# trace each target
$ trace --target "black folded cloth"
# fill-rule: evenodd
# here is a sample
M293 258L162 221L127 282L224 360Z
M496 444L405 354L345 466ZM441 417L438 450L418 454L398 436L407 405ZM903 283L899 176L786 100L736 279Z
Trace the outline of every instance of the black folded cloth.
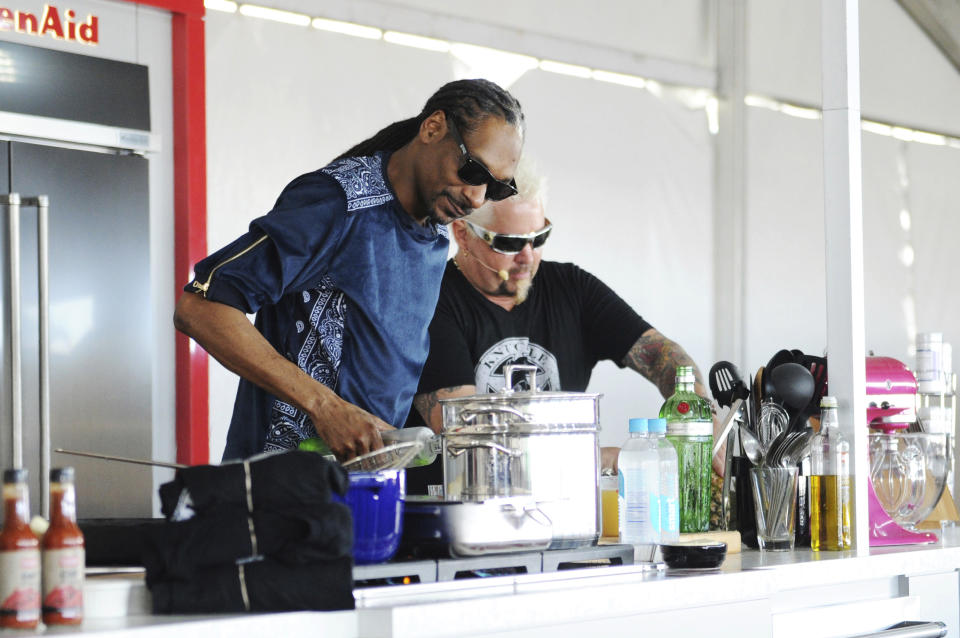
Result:
M174 480L160 487L161 509L170 521L143 531L143 558L155 613L199 613L353 609L352 553L353 534L351 509L333 495L345 496L349 483L345 469L313 452L291 451L248 459L249 475L243 463L230 463L219 466L196 466L177 470Z
M78 524L84 536L86 566L141 566L145 547L147 530L168 525L165 518L134 518L128 519L112 518L104 519L79 519Z
M276 510L313 503L325 504L331 502L331 492L344 496L350 483L346 472L339 464L328 461L317 453L293 450L286 452L255 457L249 460L251 483L250 498L254 509L266 507ZM231 462L219 466L209 465L194 466L177 470L174 480L160 486L161 512L170 519L187 490L193 510L199 512L211 506L229 504L247 507L248 501L246 473L243 462Z
M304 610L328 611L354 608L352 572L352 562L348 557L316 564L286 565L270 559L239 565L223 565L200 570L188 581L165 581L152 585L153 612L158 614L181 613L274 612ZM247 605L244 600L243 587L245 586Z
M294 565L346 558L351 557L353 540L351 511L348 506L336 502L323 505L312 504L280 512L256 510L250 515L245 508L229 505L213 507L186 521L164 523L144 530L142 561L147 570L147 585L163 580L191 578L198 570L216 565L230 564L258 555L267 555L281 564Z

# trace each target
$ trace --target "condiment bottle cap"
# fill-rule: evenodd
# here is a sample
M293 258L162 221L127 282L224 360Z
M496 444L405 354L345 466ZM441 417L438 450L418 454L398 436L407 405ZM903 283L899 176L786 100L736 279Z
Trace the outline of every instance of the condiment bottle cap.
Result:
M838 408L838 403L836 397L830 396L825 396L821 399L820 406L822 408Z
M3 471L3 483L22 483L27 481L28 471L23 468L16 468L14 469L8 469Z
M73 467L66 467L62 468L55 468L50 470L50 481L55 483L68 482L73 482L74 480L75 472Z

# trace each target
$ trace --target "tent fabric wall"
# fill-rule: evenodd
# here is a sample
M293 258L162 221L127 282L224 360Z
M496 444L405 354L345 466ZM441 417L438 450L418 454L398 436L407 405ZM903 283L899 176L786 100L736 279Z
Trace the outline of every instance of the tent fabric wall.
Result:
M539 160L550 184L550 216L557 228L544 252L547 259L577 262L607 282L659 328L685 345L704 367L712 355L711 141L703 113L645 91L531 70L511 88L524 107L528 120L526 151ZM209 244L212 251L246 230L250 220L268 210L284 185L296 175L320 167L344 149L389 123L416 114L429 95L454 76L455 66L449 55L210 12L207 18L209 221ZM604 392L605 444L618 444L626 435L626 419L639 414L654 415L661 401L654 387L632 372L620 373L611 365L599 369L591 389ZM211 367L211 456L221 451L236 386L236 376L217 365Z
M960 135L960 75L895 0L860 1L861 81L862 110L864 117L925 129ZM821 99L820 72L820 3L752 0L748 4L748 90L753 93L772 96L801 104L819 106Z
M597 83L541 72L531 72L519 80L512 90L524 106L530 126L525 151L535 159L548 179L548 214L556 229L544 251L544 258L577 263L606 282L656 328L683 345L706 373L713 358L712 141L704 114L645 91ZM626 438L628 418L656 416L662 400L656 388L631 371L622 371L607 361L596 368L588 390L605 394L601 402L602 444L619 445Z
M685 346L704 370L713 363L714 265L726 255L713 253L713 155L716 138L709 134L704 113L663 95L533 70L510 87L524 105L529 125L527 147L549 179L549 214L558 227L545 252L548 259L575 261L606 281L663 332ZM461 71L448 54L424 51L211 11L207 15L209 206L209 243L211 251L244 231L250 220L269 209L283 185L297 174L318 168L349 145L389 123L417 112L429 94ZM753 371L782 346L820 354L825 344L822 141L821 121L747 107L744 316L746 340L741 368ZM910 330L942 330L947 341L960 338L955 299L945 292L955 276L949 245L955 217L960 151L864 133L863 150L867 348L911 363ZM424 34L457 39L456 33L435 33L449 16L563 38L621 49L665 60L715 66L714 1L603 3L584 14L581 3L544 1L471 5L425 0L383 2L385 14L397 7L437 13ZM960 77L894 0L861 2L863 112L867 118L960 135ZM819 4L778 1L747 2L748 92L817 107L820 101ZM603 444L622 442L627 417L653 415L661 401L655 389L632 374L602 363L589 389L602 392ZM211 368L211 457L218 458L231 408L237 378L216 365ZM318 15L316 6L307 0L269 0L268 5ZM900 254L909 242L916 256L912 266L903 264ZM899 220L906 205L914 223L907 233Z
M364 17L375 14L382 16L382 22L370 26L396 29L430 37L462 40L463 34L449 32L450 24L483 24L502 28L519 36L527 45L536 39L524 37L541 35L567 41L573 51L578 44L595 45L628 53L636 58L653 57L683 63L710 67L715 65L715 0L600 0L587 4L579 0L488 0L484 2L450 2L446 0L326 0L322 5L314 0L259 0L256 4L319 17L335 18L364 23ZM397 26L416 22L418 31ZM579 60L557 57L561 61L575 63ZM497 44L477 42L491 47ZM520 51L534 56L532 51Z
M950 233L957 208L957 175L960 147L934 146L863 131L862 140L866 351L894 357L914 366L913 338L916 331L941 331L946 342L960 338L960 323L947 290L960 269L949 255ZM757 108L748 108L745 319L748 327L744 367L753 371L782 346L821 354L825 347L826 317L824 313L822 129L820 120L806 120ZM960 136L960 76L894 0L860 4L862 111L864 118ZM815 106L819 104L819 37L819 3L752 2L749 6L748 92ZM913 223L909 229L902 228L902 210ZM914 254L913 263L905 263L905 250Z

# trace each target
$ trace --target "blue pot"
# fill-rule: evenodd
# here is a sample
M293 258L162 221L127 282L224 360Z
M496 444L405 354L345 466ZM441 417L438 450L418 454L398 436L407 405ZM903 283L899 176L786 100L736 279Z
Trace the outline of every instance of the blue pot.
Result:
M356 564L378 563L388 560L396 553L402 531L403 500L405 495L405 472L401 469L370 472L354 472L349 474L349 488L344 501L351 509L353 518L354 540L353 556Z

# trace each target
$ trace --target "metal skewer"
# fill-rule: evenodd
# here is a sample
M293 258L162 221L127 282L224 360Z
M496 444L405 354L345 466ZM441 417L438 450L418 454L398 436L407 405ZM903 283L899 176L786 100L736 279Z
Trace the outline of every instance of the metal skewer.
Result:
M143 465L164 467L174 469L182 469L190 466L181 464L164 462L152 460L138 459L96 453L76 451L57 448L55 452L60 453L102 459Z

